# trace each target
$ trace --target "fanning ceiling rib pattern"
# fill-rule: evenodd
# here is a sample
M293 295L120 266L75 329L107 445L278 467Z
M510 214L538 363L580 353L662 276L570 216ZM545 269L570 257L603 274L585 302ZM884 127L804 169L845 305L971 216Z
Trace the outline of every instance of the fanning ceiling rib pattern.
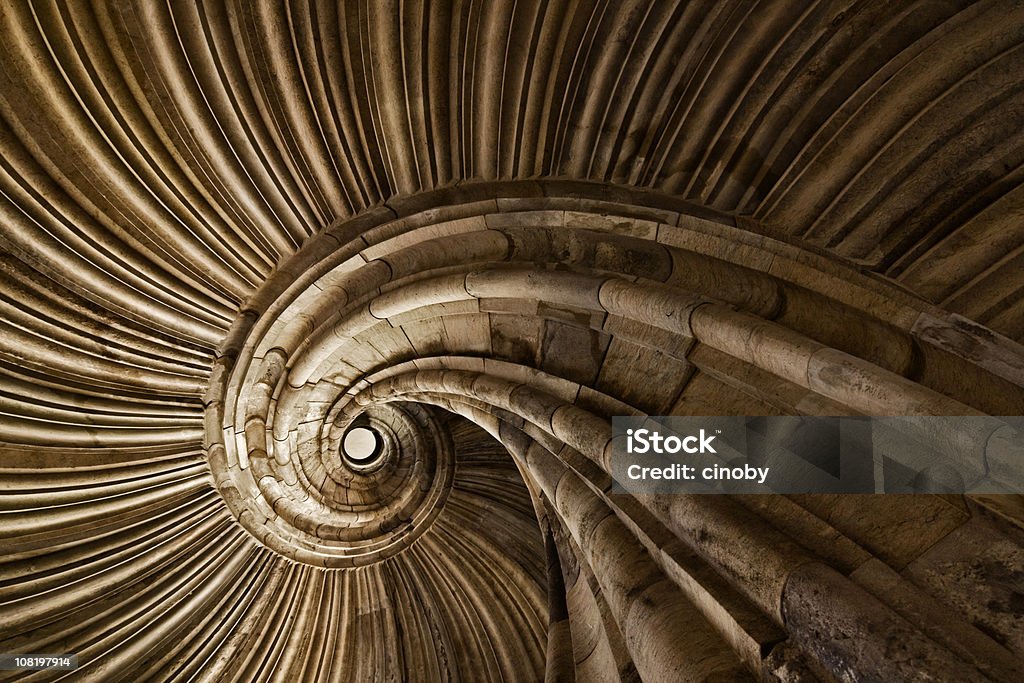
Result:
M847 658L870 670L875 654L806 640L831 626L785 615L824 582L850 622L868 621L938 668L1014 681L1021 672L1019 632L1001 621L929 633L854 570L871 561L924 577L923 556L972 516L960 503L897 501L869 512L822 499L643 502L610 495L603 435L612 414L1019 414L1023 409L1024 215L1024 5L1007 0L907 2L582 0L429 2L66 2L41 0L0 5L0 543L0 652L78 652L92 680L368 680L386 670L401 678L531 680L567 669L583 680L765 675ZM338 454L346 428L364 423L384 434L385 464L364 472ZM951 604L977 587L918 579L928 599ZM743 528L761 533L761 554L742 555ZM906 519L900 539L878 532Z
M104 308L149 309L154 324L213 346L237 307L282 257L337 218L349 216L384 200L465 180L564 176L654 188L729 212L754 217L773 235L807 242L895 278L922 295L1017 338L1024 332L1024 303L1018 298L1021 246L1001 227L1021 202L1021 87L1021 7L1001 2L833 3L540 2L510 3L290 3L284 7L246 3L16 3L4 10L4 212L28 242L10 246L32 262L87 289Z

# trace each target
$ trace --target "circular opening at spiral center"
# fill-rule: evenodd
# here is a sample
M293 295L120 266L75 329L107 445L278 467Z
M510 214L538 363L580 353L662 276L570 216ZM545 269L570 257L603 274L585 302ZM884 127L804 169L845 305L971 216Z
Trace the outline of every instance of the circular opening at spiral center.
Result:
M342 451L345 458L355 465L364 466L372 464L381 456L381 439L375 431L366 427L354 427L345 434L342 445Z

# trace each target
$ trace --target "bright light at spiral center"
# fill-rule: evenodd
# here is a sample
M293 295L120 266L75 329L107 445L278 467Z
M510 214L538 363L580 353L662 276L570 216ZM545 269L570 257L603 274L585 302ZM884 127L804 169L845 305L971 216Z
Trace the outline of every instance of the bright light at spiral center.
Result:
M378 436L370 429L363 427L355 427L348 431L343 440L343 452L347 458L360 464L364 464L378 454L379 448Z

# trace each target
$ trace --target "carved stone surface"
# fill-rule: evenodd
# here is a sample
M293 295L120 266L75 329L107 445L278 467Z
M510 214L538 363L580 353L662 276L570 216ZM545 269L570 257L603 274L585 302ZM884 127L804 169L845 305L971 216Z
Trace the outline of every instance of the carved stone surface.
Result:
M610 420L615 415L1019 415L1024 409L1024 191L1019 170L1024 159L1024 6L1008 0L966 3L535 2L352 3L10 2L0 7L0 470L0 653L77 653L81 680L859 681L1024 679L1024 507L1019 496L728 496L612 494ZM992 433L975 466L1004 479L1022 449L1014 429ZM343 447L352 428L373 432L370 456ZM53 680L66 671L0 671L0 680Z

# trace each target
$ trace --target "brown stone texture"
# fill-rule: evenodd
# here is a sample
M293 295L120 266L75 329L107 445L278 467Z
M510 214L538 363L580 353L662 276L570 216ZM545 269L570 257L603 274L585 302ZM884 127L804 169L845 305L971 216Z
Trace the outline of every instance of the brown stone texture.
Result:
M1020 2L507 1L73 2L11 0L0 16L0 654L78 654L78 671L0 671L0 680L417 681L1024 681L1024 500L1020 495L780 496L627 495L611 493L611 418L618 415L1022 415L1024 408L1024 8ZM961 454L968 466L1006 487L1024 452L1018 429L988 433L983 452ZM358 426L374 433L367 452L345 451L345 436ZM926 434L936 449L959 449L960 434Z

